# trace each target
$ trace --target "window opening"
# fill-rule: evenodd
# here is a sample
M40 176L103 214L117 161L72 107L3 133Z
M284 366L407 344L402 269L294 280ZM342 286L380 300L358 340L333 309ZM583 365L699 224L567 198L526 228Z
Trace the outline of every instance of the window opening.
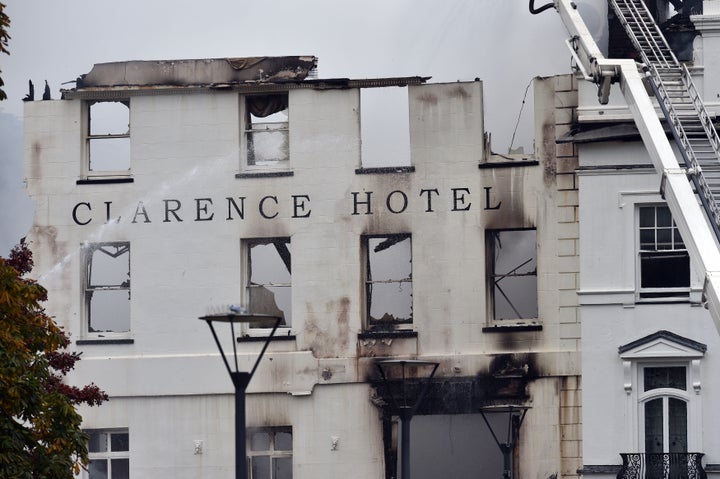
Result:
M662 298L674 296L689 297L690 275L690 267L689 256L678 229L667 206L645 206L639 208L639 242L640 298Z
M288 93L248 96L245 99L245 130L247 150L247 166L278 166L287 165L289 160L289 126Z
M274 427L272 428L261 428L249 430L248 439L248 461L250 469L250 479L292 479L292 427Z
M409 234L395 235L365 237L365 248L367 253L366 276L366 296L369 325L378 329L391 328L395 325L412 323L412 263L411 238Z
M254 313L274 315L282 318L280 325L290 327L292 323L291 292L291 250L289 238L270 238L272 239L252 240L247 241L248 278L247 287L247 295L250 311Z
M361 163L364 168L374 167L411 166L408 91L407 87L385 87L383 88L371 88L361 89Z
M88 479L127 479L130 477L129 472L129 434L128 430L87 430L86 432L89 436L88 448L90 463L88 467Z
M88 104L88 137L87 135L89 160L88 167L91 172L122 172L130 169L130 134L129 101L96 101Z
M109 332L117 333L130 331L130 243L100 243L91 245L86 248L86 285L85 292L88 323L88 332L92 333Z
M488 239L490 247L489 256L490 260L488 281L490 292L491 311L495 320L520 319L533 319L538 317L537 290L537 261L536 230L531 228L526 230L496 230L488 231Z

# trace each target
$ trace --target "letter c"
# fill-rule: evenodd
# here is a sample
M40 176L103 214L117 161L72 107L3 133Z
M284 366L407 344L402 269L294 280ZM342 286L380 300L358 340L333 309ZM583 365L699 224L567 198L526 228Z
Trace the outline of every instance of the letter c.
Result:
M267 215L264 210L264 205L265 201L269 199L273 200L277 206L278 202L277 197L273 196L264 196L259 203L259 211L262 217L266 219L270 219L274 218L278 216L278 212L277 211L272 215Z
M91 211L91 207L90 203L86 202L80 202L75 205L72 211L72 217L74 221L77 225L85 225L89 224L92 220L91 216L87 221L83 222L78 219L77 214L78 208L82 205L86 206L88 211Z

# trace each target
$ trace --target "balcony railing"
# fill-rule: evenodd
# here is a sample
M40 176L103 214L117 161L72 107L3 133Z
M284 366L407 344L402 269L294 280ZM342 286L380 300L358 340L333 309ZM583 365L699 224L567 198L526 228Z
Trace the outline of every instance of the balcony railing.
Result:
M707 475L703 468L701 461L704 454L688 452L689 453L620 453L623 463L616 479L706 479Z

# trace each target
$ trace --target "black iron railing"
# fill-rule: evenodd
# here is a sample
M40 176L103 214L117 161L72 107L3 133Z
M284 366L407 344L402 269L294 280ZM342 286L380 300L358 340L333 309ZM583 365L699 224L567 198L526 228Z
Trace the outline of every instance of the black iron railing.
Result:
M701 461L704 454L700 453L686 452L688 453L620 453L623 463L616 479L706 479L707 475L703 468Z

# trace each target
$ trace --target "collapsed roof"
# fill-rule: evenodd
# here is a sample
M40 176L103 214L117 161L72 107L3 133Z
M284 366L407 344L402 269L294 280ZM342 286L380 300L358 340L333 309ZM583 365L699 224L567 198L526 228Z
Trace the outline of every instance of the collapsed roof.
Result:
M79 77L76 85L77 89L97 87L137 86L207 86L253 82L270 82L294 80L303 80L317 69L317 56L283 56L281 57L262 57L139 61L116 62L95 64L90 72Z
M277 57L258 57L114 62L95 64L89 73L78 76L75 88L62 90L62 99L111 99L139 95L170 93L190 93L209 89L226 90L241 90L246 93L267 92L302 88L325 89L348 88L365 88L424 84L430 77L417 76L364 79L355 80L346 78L317 79L317 56L281 56Z

